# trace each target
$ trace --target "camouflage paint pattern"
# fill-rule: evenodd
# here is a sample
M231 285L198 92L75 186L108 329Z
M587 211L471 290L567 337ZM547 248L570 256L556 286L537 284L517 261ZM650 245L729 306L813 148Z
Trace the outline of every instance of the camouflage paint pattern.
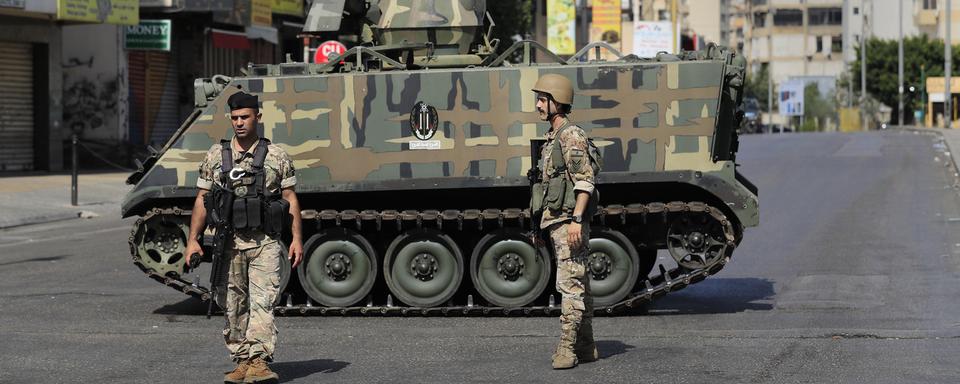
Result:
M446 47L456 46L455 53L467 54L474 39L476 28L483 25L485 10L485 0L453 1L419 0L383 0L378 4L383 12L377 27L381 42L386 45L432 41L442 53Z
M279 194L281 189L294 187L297 182L294 165L282 148L271 143L268 147L268 151L263 166L265 174L264 180L266 189L272 194ZM222 185L221 171L222 157L222 143L216 143L209 149L199 167L199 177L195 181L198 188L210 190L214 184ZM240 250L254 248L277 240L260 230L246 229L235 232L233 242L233 248ZM258 142L243 154L236 150L232 151L234 163L232 167L247 170L246 174L250 175L253 168L254 152ZM234 181L231 187L235 190L242 186L248 189L254 187L255 178L249 177L242 177L238 180Z
M727 201L744 226L757 225L757 198L735 179L733 161L712 161L712 151L725 77L732 69L722 58L667 62L651 61L624 61L562 65L337 73L333 74L234 78L228 87L201 111L200 116L171 140L158 162L140 181L124 203L125 215L135 214L138 204L155 197L190 196L197 178L196 167L213 143L231 134L225 101L238 88L260 95L263 115L261 133L289 153L298 171L298 193L305 194L335 190L344 186L377 189L377 182L396 180L430 180L458 185L470 178L479 186L526 185L525 172L530 166L530 139L542 137L549 127L537 118L531 87L542 73L559 73L573 80L575 91L573 111L569 118L593 138L604 156L604 171L598 183L623 177L644 181L682 182L697 185ZM437 108L440 123L432 140L439 142L435 150L410 149L410 143L418 141L409 128L409 113L418 100Z
M593 302L590 292L590 279L587 275L586 266L589 249L585 246L589 242L590 226L587 222L581 226L582 245L576 249L571 249L568 242L568 223L558 223L548 228L553 249L557 262L556 289L561 295L560 338L559 349L572 350L579 340L593 340L592 328Z
M230 254L231 261L226 290L224 340L232 360L238 362L259 357L271 362L275 350L277 331L274 323L273 306L280 291L280 259L283 255L279 243L274 242L259 247L243 250L233 250Z

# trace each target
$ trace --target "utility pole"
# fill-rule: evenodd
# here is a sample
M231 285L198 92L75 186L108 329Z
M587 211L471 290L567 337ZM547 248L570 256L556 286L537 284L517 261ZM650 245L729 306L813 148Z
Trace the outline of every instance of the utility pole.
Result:
M861 90L859 106L861 115L861 120L862 130L867 131L867 115L864 106L867 97L866 88L866 25L869 20L865 12L867 8L862 6L863 4L861 6L861 16L862 14L860 41L861 83ZM873 18L872 1L871 2L871 8L870 17Z
M678 33L679 28L678 3L677 5L678 0L671 0L671 21L672 29L671 34L673 37L673 46L675 54L679 54L681 50L680 47L680 43Z
M849 0L844 0L843 5L842 30L843 28L843 55L844 71L846 71L849 63L848 57L848 53L852 45L850 41L851 39L849 16L851 14ZM848 77L847 92L847 108L851 108L853 95L852 90L852 76Z
M897 1L898 7L898 22L899 28L898 51L898 125L904 125L903 96L904 92L903 77L903 41L902 2Z
M951 40L952 36L951 19L952 19L951 6L952 0L946 0L946 25L945 48L945 87L944 110L944 114L947 116L946 121L946 128L948 129L952 128L953 113L951 88L952 54ZM927 108L925 104L923 108Z

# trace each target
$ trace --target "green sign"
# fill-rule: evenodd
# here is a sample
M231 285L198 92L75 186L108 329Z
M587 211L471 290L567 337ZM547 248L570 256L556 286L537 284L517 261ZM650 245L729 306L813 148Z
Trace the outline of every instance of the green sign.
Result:
M125 31L125 45L126 49L137 50L156 50L169 51L171 39L171 20L140 20L139 24L124 27Z

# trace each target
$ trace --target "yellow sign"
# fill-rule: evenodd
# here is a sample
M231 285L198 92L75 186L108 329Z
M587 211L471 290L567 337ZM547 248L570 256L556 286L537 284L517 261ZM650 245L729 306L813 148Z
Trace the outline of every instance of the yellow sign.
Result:
M266 27L272 26L272 0L251 0L251 25L268 26Z
M272 0L272 9L273 13L290 15L297 16L304 16L303 1L301 0Z
M564 55L571 55L576 53L576 17L574 0L547 0L547 23L548 49L557 54Z
M590 29L590 42L604 41L616 49L620 51L621 43L621 0L593 0L592 15L592 21ZM608 51L605 56L610 60L617 59Z
M139 24L139 0L57 0L57 20L65 20L99 23L134 25Z

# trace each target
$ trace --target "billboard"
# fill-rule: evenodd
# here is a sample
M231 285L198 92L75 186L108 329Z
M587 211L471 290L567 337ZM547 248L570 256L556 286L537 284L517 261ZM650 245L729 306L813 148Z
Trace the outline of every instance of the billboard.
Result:
M802 116L804 113L804 90L806 82L802 80L789 80L781 83L779 87L778 97L779 105L779 114L783 116Z
M557 54L564 55L571 55L576 53L576 17L574 0L547 0L547 34L548 38L547 45L548 49Z
M674 52L674 36L672 33L672 23L668 21L661 21L657 22L651 21L635 21L633 35L633 53L640 57L654 57L659 52Z
M57 0L57 20L64 20L99 23L134 25L138 24L139 20L139 0Z
M621 50L621 0L593 0L592 15L592 21L590 29L590 42L604 41L617 50ZM608 53L605 54L608 60L617 59Z

